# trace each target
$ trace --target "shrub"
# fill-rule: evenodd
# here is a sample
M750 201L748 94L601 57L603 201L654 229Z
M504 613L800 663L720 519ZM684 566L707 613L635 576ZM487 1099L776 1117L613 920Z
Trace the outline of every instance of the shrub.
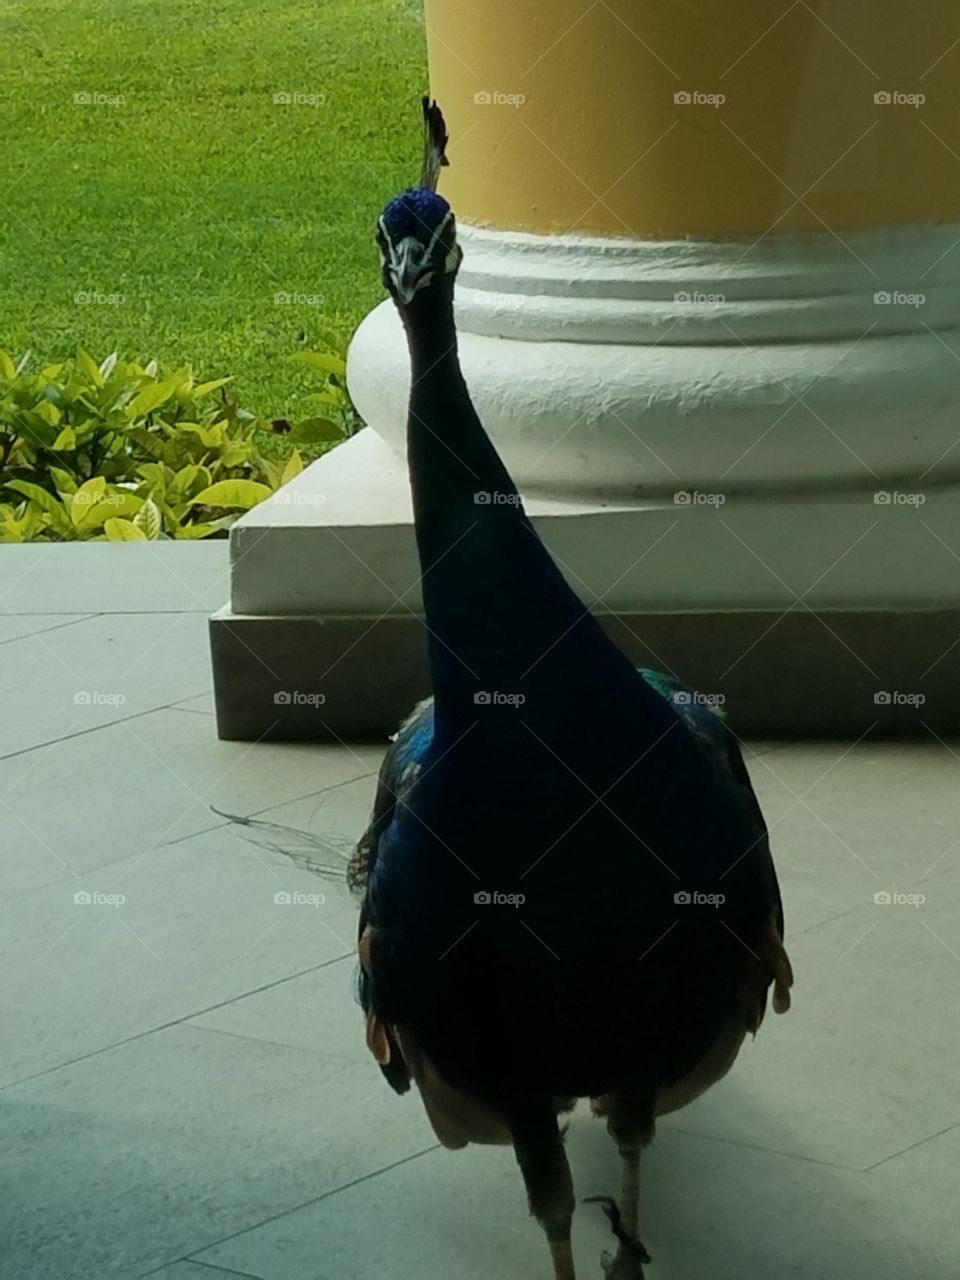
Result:
M0 541L103 539L116 541L166 538L191 539L223 536L236 519L298 473L307 459L315 457L356 429L357 421L345 389L343 355L333 348L326 352L298 352L296 357L323 371L326 385L309 400L324 407L326 415L297 423L275 422L269 430L238 403L228 377L197 383L189 367L164 373L154 360L145 367L110 354L99 366L83 349L73 359L29 370L29 354L17 362L0 350Z

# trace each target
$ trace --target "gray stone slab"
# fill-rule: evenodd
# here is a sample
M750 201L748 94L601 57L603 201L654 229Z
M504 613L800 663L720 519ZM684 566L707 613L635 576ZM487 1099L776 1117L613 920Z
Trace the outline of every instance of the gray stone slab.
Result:
M960 1233L956 1222L947 1220L951 1188L928 1187L946 1228L936 1236L927 1230L935 1211L918 1199L892 1213L888 1197L872 1186L869 1175L686 1135L665 1122L653 1147L643 1156L643 1237L655 1260L650 1272L661 1280L741 1280L745 1277L790 1277L799 1280L903 1280L904 1276L954 1277ZM459 1152L434 1151L195 1255L200 1259L277 1280L369 1280L370 1275L415 1276L424 1280L489 1280L490 1275L548 1277L552 1271L541 1231L529 1217L519 1175L509 1150L471 1147ZM578 1197L618 1192L618 1161L602 1124L578 1112L571 1125L568 1145ZM599 1276L599 1254L611 1245L610 1231L598 1206L578 1204L573 1227L579 1276Z
M38 890L0 908L0 971L4 974L0 1084L13 1082L171 1022L200 1014L211 1007L353 952L357 910L344 887L319 882L315 876L290 865L274 866L229 829L221 828ZM341 989L344 1008L351 1006L349 985Z
M5 545L0 551L0 604L9 611L23 613L158 612L168 611L210 613L229 596L228 544L226 540L200 543L80 543Z
M4 1092L4 1162L17 1173L0 1206L4 1274L22 1280L130 1280L421 1150L431 1137L418 1108L400 1106L373 1065L362 1075L331 1058L194 1028L176 1027L146 1037Z
M4 663L0 665L0 698L5 711L0 732L0 755L7 755L149 711L203 693L211 683L204 620L201 614L129 615L101 615L76 624L18 640L4 647Z
M770 1013L755 1042L745 1044L732 1075L679 1116L676 1122L688 1131L863 1170L960 1121L960 1094L957 1089L955 1009L960 1005L960 876L934 878L918 886L893 882L891 891L926 893L924 906L870 904L792 938L789 948L796 975L793 1009L781 1018Z
M811 925L871 902L875 892L907 890L924 879L960 867L960 789L955 785L960 762L948 746L930 738L924 743L903 744L892 741L866 740L857 745L836 743L797 743L785 749L761 754L748 766L770 829L771 843L784 885L788 934L795 935Z
M12 757L4 762L0 807L7 836L0 851L0 897L9 898L30 889L62 879L78 879L111 862L144 852L224 822L210 807L242 815L364 775L376 767L380 751L315 745L225 743L217 740L210 717L166 709Z
M927 724L943 735L960 733L960 609L912 611L778 612L602 614L600 620L623 652L639 665L665 670L664 661L695 690L723 697L731 724L740 735L762 738L856 738L867 731L907 738L927 737ZM226 738L252 739L264 734L287 739L378 738L390 732L429 687L423 618L399 611L380 615L270 616L235 614L225 607L210 622L219 732ZM319 690L325 700L320 708L291 699L277 707L277 693L284 690Z
M222 1005L191 1020L192 1024L233 1034L328 1054L352 1063L359 1069L365 1070L371 1060L365 1042L364 1018L355 997L355 984L358 967L355 954L322 968Z

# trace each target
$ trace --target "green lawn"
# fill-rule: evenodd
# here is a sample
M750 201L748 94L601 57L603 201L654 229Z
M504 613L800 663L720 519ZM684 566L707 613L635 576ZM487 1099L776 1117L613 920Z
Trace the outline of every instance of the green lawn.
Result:
M98 360L115 348L132 358L190 363L207 378L232 373L245 405L263 416L295 416L297 392L311 386L309 376L285 358L298 347L298 334L332 329L346 335L381 294L371 229L386 197L415 178L420 154L419 99L427 80L421 8L414 0L117 0L15 0L0 7L0 348L58 358L83 344ZM301 295L307 300L278 305L276 294ZM276 93L316 100L277 104ZM78 293L102 299L77 302ZM76 102L77 94L103 99Z

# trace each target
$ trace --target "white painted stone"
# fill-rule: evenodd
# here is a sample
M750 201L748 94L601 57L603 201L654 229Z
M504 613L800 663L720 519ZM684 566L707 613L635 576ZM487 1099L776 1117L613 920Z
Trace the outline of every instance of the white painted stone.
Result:
M960 485L922 486L917 506L900 490L856 488L819 493L732 495L717 506L688 491L689 502L661 496L637 502L608 499L558 499L527 493L525 506L573 586L591 606L616 612L691 610L913 608L960 607L960 577L954 552L960 553ZM420 609L419 575L406 464L375 432L366 430L307 469L278 494L246 515L232 530L232 611L234 615L374 616Z
M627 500L695 488L730 494L841 487L875 489L936 469L937 481L960 480L960 449L951 453L960 416L960 370L950 340L960 323L960 226L954 224L827 236L766 237L754 242L646 242L578 236L544 236L460 227L465 256L456 294L462 363L481 417L515 475L531 493L565 495L593 493ZM363 321L351 346L348 375L352 395L364 419L402 453L410 372L405 340L392 304L386 301Z

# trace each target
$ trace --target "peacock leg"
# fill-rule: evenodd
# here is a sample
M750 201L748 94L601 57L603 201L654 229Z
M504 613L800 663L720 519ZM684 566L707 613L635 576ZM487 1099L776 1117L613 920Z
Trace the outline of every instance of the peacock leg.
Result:
M527 1109L510 1120L515 1153L525 1182L531 1214L537 1219L547 1238L552 1258L555 1280L576 1280L571 1243L571 1228L575 1201L572 1180L561 1134L553 1107L548 1105Z
M604 1253L602 1261L607 1280L644 1280L643 1265L651 1260L639 1236L640 1159L643 1149L652 1139L654 1131L653 1106L648 1095L618 1091L610 1095L607 1101L607 1118L608 1130L616 1143L621 1157L621 1193L619 1206L607 1201L605 1207L619 1244L616 1257Z

